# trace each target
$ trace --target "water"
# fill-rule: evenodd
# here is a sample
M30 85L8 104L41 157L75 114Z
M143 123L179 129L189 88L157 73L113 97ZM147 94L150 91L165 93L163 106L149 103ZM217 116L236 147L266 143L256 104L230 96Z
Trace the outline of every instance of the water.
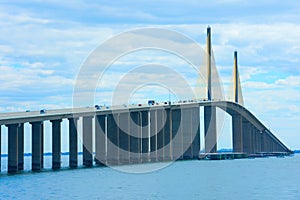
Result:
M165 168L154 172L143 174L131 174L122 172L106 167L83 169L52 171L37 173L24 173L16 175L0 175L0 199L52 199L56 198L63 199L171 199L260 199L300 199L300 155L298 153L293 157L279 158L263 158L216 161L184 161L176 162ZM50 158L45 158L45 162L49 162ZM136 166L131 167L143 167L143 165ZM64 158L64 162L68 159Z

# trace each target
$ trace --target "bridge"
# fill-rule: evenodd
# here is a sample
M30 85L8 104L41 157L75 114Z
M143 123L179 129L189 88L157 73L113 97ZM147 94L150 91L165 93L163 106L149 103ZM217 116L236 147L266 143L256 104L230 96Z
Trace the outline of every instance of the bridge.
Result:
M204 124L205 153L212 154L217 152L217 124L216 113L217 107L230 115L232 119L232 143L234 152L255 155L263 153L281 153L288 154L292 153L262 122L243 106L237 62L237 52L234 53L234 101L214 100L211 95L212 89L210 27L207 31L207 53L209 60L207 65L208 71L207 100L195 100L183 103L171 103L155 105L118 107L101 107L75 108L54 110L10 113L0 114L0 125L8 128L8 139L7 143L8 149L8 173L14 173L24 170L24 124L28 122L31 126L32 142L32 155L31 170L40 171L44 165L44 121L50 121L52 126L52 169L61 169L61 123L63 119L68 119L69 149L69 168L78 168L78 122L82 121L83 165L90 168L94 165L113 165L194 159L199 159L200 148L200 124ZM204 122L200 123L201 115L200 108L204 110Z

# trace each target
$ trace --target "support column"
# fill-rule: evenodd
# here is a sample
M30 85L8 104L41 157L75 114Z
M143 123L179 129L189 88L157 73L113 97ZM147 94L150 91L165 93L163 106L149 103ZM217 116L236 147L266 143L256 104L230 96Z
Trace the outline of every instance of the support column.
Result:
M253 152L253 145L254 147L253 143L254 145L253 141L254 143L253 132L253 126L254 125L250 124L249 137L249 153L252 154Z
M115 120L118 120L118 114L109 114L107 117L107 139L108 137L107 146L107 161L110 165L114 165L119 164L119 142L118 125L117 127L118 122Z
M148 110L146 111L142 111L140 112L141 118L141 148L142 146L141 153L141 162L148 162L149 160L149 126L148 122L149 118L148 114Z
M183 131L182 122L183 116L182 118L181 108L171 109L172 119L172 150L173 160L182 160L183 158Z
M259 152L259 141L257 140L259 140L258 136L259 138L259 133L256 127L255 126L253 132L254 130L254 139L255 137L254 146L253 153L257 154L255 153Z
M268 140L266 131L263 131L263 142L264 140L263 147L264 147L263 150L264 152L268 152L269 148L269 141Z
M44 168L44 123L42 123L41 126L41 168Z
M60 119L56 119L58 120L53 120L49 121L52 123L52 169L60 169L61 165L61 124L62 120Z
M121 164L128 164L130 161L130 138L129 119L130 117L128 112L124 112L126 113L120 113L119 116L119 138L119 160Z
M243 152L246 153L251 153L251 125L247 120L243 120L242 124L243 142Z
M86 116L84 117L83 118L83 165L87 167L92 167L93 165L93 143L92 138L93 140L92 122L93 116Z
M232 135L233 151L236 152L243 152L243 141L242 124L242 116L238 114L234 114L236 115L232 115Z
M182 112L183 118L182 116L183 136L183 159L192 159L192 150L191 146L192 142L192 113L190 108L182 108Z
M170 108L166 108L165 111L164 118L165 122L164 129L164 160L166 161L170 161L171 159L171 136L172 138L171 131L171 125L170 112Z
M157 160L159 161L163 161L164 159L164 125L165 121L164 114L164 110L162 109L158 109L157 112L157 131L158 129L157 138Z
M96 150L95 161L97 165L105 165L106 163L106 138L105 134L106 126L106 115L98 115L97 117L96 115L95 126L95 142Z
M196 108L192 108L192 142L192 146L191 144L192 150L192 157L193 159L197 159L199 158L200 146L200 107L194 107Z
M33 171L37 171L41 170L42 166L42 134L43 122L41 121L39 122L33 122L29 123L32 125L32 169Z
M8 173L14 173L18 172L18 124L10 124L5 126L9 127L8 128Z
M267 152L273 152L273 142L269 134L267 134L268 147Z
M19 123L18 130L18 170L21 171L24 169L24 125L22 122L20 125Z
M130 125L130 132L131 130L130 139L130 162L132 163L136 163L140 162L141 144L141 129L140 116L139 112L130 112L130 118L131 116Z
M256 132L257 136L257 153L260 153L262 151L261 146L261 134L259 130L257 128L256 130L257 134Z
M69 122L69 167L72 168L76 168L78 165L78 135L77 126L78 118L68 118Z
M217 137L216 118L216 107L214 106L205 106L204 109L204 119L205 137L205 152L208 153L216 153L217 151Z
M251 152L252 154L256 153L257 149L257 143L256 132L256 128L252 125L251 133L252 143L252 148Z
M157 160L157 121L156 110L150 110L150 142L150 158L151 162L156 162Z
M277 143L276 142L276 147L275 151L278 152L282 152L280 145Z
M266 152L265 147L265 131L262 131L261 134L261 152Z

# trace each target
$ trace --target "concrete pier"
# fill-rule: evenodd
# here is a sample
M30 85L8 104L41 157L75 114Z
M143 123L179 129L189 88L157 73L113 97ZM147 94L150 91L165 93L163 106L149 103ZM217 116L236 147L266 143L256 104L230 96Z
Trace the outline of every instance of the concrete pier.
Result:
M171 136L172 138L171 132L170 115L170 109L168 108L166 108L163 117L164 115L164 120L165 122L163 130L163 136L164 138L163 140L164 158L162 158L166 161L168 161L172 160L171 143Z
M254 127L249 121L250 124L249 131L248 144L249 142L249 149L248 153L253 154L254 152L254 135L253 131Z
M232 115L232 134L233 151L236 152L243 152L243 137L242 120L242 116L238 114L234 114L236 115Z
M141 113L140 111L141 119L141 162L149 162L150 157L149 148L149 134L150 136L149 130L149 126L148 121L150 120L149 117L149 112L147 111L142 111Z
M93 134L92 123L93 117L91 116L84 116L83 119L83 157L83 165L87 167L92 167L93 165Z
M41 126L41 168L44 168L44 123L42 123Z
M24 124L22 123L18 125L18 171L22 171L24 168Z
M191 146L192 142L192 125L193 121L192 120L192 116L191 109L189 108L182 108L182 122L183 128L182 126L183 136L182 144L183 146L183 159L192 159L192 150Z
M165 117L165 110L163 109L157 109L157 127L158 131L157 136L157 160L159 161L163 161L164 159L164 135Z
M200 147L200 108L198 107L193 107L191 113L192 111L192 145L191 143L192 151L192 157L193 159L197 159L199 157Z
M265 146L266 146L265 143L265 131L262 131L261 134L261 152L266 152L265 149L266 149Z
M107 163L111 165L114 165L119 164L119 138L118 121L117 121L119 117L118 118L118 114L110 114L108 115L107 116L107 139L108 137L107 146Z
M106 137L105 133L106 127L106 115L97 115L95 119L95 146L96 150L95 161L97 165L105 165L106 163Z
M251 149L251 125L247 120L243 120L242 124L243 144L243 152L246 153L250 153Z
M78 120L78 118L68 118L69 124L69 167L72 168L76 168L78 165L78 133L77 129L78 125L77 126Z
M174 108L176 109L172 109L171 113L172 125L172 146L173 160L182 160L183 158L183 129L182 125L183 123L181 122L182 118L181 113L181 109L179 108Z
M131 116L130 125L130 133L131 131L130 140L130 163L138 163L140 162L141 144L141 139L140 141L141 134L141 130L140 126L141 124L140 113L138 112L130 112L130 118Z
M258 138L259 134L259 130L258 132L257 128L253 127L253 153L261 152L258 150L259 144Z
M205 136L205 152L208 153L216 153L217 151L217 136L216 117L216 107L214 106L205 106L204 109L204 126L205 132L204 130Z
M267 137L266 143L268 148L266 149L269 150L272 152L274 151L273 142L268 134L266 134L266 139Z
M41 122L32 122L30 123L32 127L32 169L33 171L37 171L41 170L42 166L42 142L43 122L39 121Z
M151 162L156 162L157 160L157 119L156 110L150 110L150 136L151 134L150 141L150 158Z
M252 154L253 154L257 152L257 134L256 129L253 125L252 127L252 134L251 132L252 136Z
M62 120L60 119L56 120L52 120L50 121L52 124L52 169L60 169L61 165L61 124Z
M266 133L265 137L266 139L266 144L265 142L266 146L266 151L269 150L272 152L273 150L274 152L272 142L270 139L269 135Z
M18 172L18 134L18 124L9 124L11 125L7 125L8 129L8 173L13 173Z
M130 120L129 122L130 117L129 112L119 113L119 120L118 118L119 124L119 147L119 162L122 164L128 164L130 161L130 134L129 136L130 130Z
M262 152L261 145L261 132L257 129L256 128L257 135L256 133L257 139L257 151L255 152L259 153L257 152Z

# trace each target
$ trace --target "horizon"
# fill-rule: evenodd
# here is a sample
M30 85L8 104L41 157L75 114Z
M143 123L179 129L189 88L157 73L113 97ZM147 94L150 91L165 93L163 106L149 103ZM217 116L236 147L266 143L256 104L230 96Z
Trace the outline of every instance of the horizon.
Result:
M222 152L220 153L225 152L232 151L234 149L219 149L218 152ZM28 152L26 152L28 153L24 152L24 157L29 157L33 154ZM43 155L46 156L52 156L52 152L44 152ZM300 149L296 149L292 151L295 153L296 154L300 153ZM61 155L65 156L70 154L68 153L70 152L61 152ZM1 157L6 157L9 155L7 154L1 154ZM78 155L82 155L83 154L82 150L81 152L78 152ZM201 149L200 152L204 152L204 149ZM94 151L93 154L95 153Z

